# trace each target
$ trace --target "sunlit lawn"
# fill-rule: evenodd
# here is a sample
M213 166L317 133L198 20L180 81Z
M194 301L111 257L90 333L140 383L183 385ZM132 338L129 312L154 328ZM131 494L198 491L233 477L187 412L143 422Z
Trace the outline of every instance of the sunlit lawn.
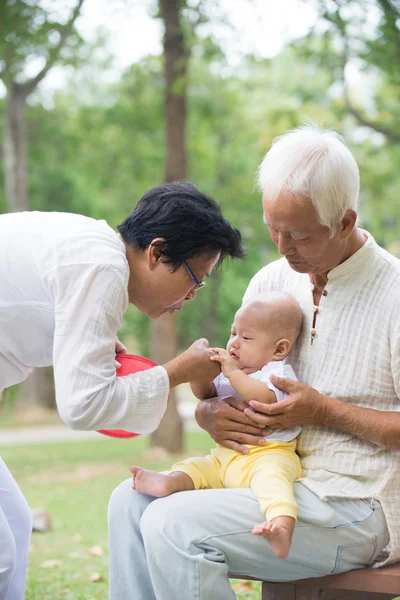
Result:
M144 436L130 440L118 440L107 438L90 441L0 447L0 455L6 462L23 491L31 507L43 507L51 513L53 524L52 531L44 534L34 533L32 538L26 600L54 600L61 597L67 600L106 600L108 596L108 568L106 515L108 500L113 489L118 483L129 476L127 468L132 462L156 469L165 469L177 457L155 456L147 451L148 441ZM187 441L188 454L206 453L212 444L206 434L191 433ZM255 600L260 597L258 584L242 584L233 582L238 598ZM45 566L46 561L56 561L55 566ZM100 580L92 582L91 577Z

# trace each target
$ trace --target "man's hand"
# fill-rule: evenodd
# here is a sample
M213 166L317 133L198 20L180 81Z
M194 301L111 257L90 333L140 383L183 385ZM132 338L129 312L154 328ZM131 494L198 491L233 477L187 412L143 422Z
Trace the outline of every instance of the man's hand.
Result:
M288 428L298 425L315 423L324 424L326 417L328 399L313 388L297 381L281 378L271 375L270 380L274 386L288 394L288 397L283 400L273 404L264 404L253 400L249 402L249 406L244 411L246 415L257 425L273 429L280 428Z
M167 371L170 381L170 387L174 387L180 383L189 382L194 383L198 382L211 381L220 373L220 365L210 360L212 353L209 347L209 342L204 337L195 342L184 352L163 366Z
M225 349L221 348L212 348L211 350L213 353L210 358L211 361L219 362L221 366L221 371L225 377L229 378L233 371L238 370L237 363L229 354Z
M211 435L211 436L218 444L244 454L248 454L248 448L242 444L261 445L265 444L264 436L268 435L270 431L262 426L255 425L253 421L245 415L243 411L247 405L243 400L235 397L226 397L224 398L215 398L203 400L197 405L195 415L198 424Z
M118 339L115 346L115 354L123 354L127 353L127 349ZM122 366L121 365L116 359L115 361L115 365L116 369L120 368Z

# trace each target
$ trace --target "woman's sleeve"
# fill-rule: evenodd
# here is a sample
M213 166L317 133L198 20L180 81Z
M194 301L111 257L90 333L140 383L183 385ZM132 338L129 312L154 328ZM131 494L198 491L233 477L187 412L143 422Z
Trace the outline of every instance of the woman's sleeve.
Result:
M161 366L124 377L116 377L114 361L117 336L128 303L127 282L123 272L114 265L74 264L59 267L49 275L49 288L52 292L55 308L55 329L53 359L57 406L61 417L70 428L84 430L111 429L124 429L139 433L148 433L156 429L166 409L169 390L169 380L165 369Z

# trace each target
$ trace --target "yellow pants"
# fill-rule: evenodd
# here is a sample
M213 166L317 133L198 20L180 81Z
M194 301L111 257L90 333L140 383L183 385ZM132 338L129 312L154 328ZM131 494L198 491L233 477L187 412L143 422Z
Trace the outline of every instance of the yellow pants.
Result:
M296 519L297 509L293 491L293 484L295 480L301 477L301 467L299 458L295 452L296 440L289 442L271 441L260 447L256 446L248 446L249 453L244 455L232 450L219 446L208 455L204 457L190 458L174 465L169 472L184 472L192 479L195 489L239 488L244 487L251 488L258 500L262 511L267 521L280 516L289 516Z

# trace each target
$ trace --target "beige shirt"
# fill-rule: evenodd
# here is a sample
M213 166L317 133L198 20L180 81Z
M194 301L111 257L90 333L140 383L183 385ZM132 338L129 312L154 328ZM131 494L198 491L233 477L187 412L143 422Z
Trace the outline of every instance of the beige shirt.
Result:
M71 428L90 430L110 428L125 429L139 433L147 433L156 429L166 409L169 390L169 378L162 366L124 377L116 377L114 362L117 333L128 305L128 292L129 268L124 244L105 221L99 221L79 215L58 213L25 212L0 215L0 390L24 380L33 367L54 365L57 404L61 417Z
M327 295L321 297L315 328L316 338L311 336L314 311L313 298L309 275L295 273L284 258L270 264L259 271L249 284L244 301L266 290L286 291L296 297L302 307L304 318L301 336L288 359L300 381L313 387L323 394L363 407L384 411L400 411L400 261L378 246L368 233L368 240L359 251L329 273L326 288ZM300 456L304 475L302 482L322 499L333 497L365 498L374 497L381 502L389 528L391 551L388 562L400 561L400 452L379 447L346 432L317 425L305 425L298 439L297 449Z

